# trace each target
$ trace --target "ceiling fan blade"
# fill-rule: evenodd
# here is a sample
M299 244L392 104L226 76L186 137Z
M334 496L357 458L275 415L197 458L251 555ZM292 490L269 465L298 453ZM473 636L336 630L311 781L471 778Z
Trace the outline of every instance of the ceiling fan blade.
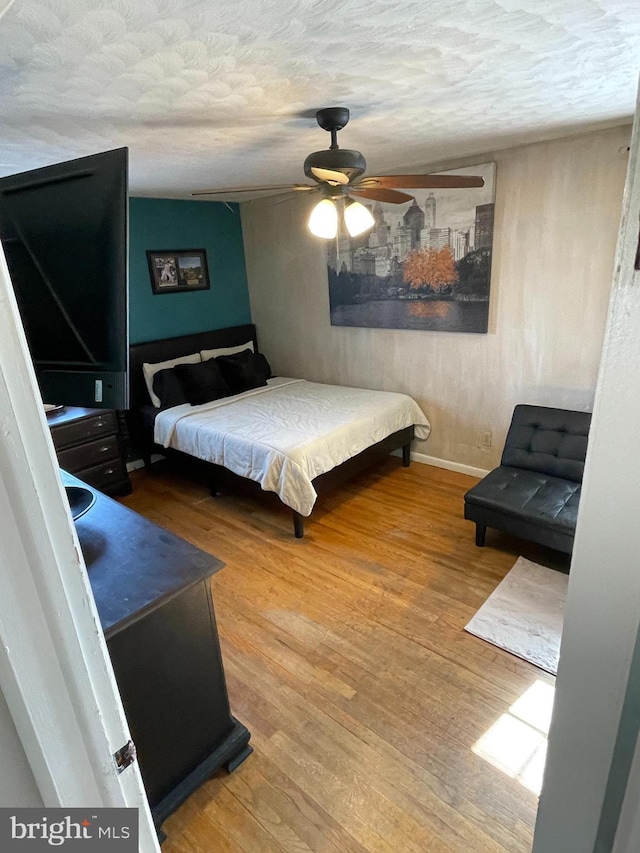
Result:
M341 172L317 167L312 167L310 170L317 179L333 185L345 185L349 183L349 177L345 174Z
M305 191L318 189L316 185L296 184L290 185L290 184L285 185L256 186L250 187L236 187L220 189L207 189L194 191L190 193L191 196L208 195L237 194L239 193L252 192L274 191L278 190Z
M349 191L349 195L351 195L378 201L383 202L398 204L409 202L414 200L413 196L391 189L371 187L373 188L362 188L358 185L357 187L353 188Z
M422 188L433 189L466 188L480 187L484 186L484 179L478 176L456 175L397 175L365 177L356 185L366 188L372 187L391 188L397 187L418 189Z

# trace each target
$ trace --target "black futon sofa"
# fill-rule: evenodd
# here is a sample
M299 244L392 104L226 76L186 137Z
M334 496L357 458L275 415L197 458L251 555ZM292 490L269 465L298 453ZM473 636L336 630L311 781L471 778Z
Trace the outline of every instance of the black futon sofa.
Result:
M476 523L476 545L484 546L486 527L500 529L513 535L568 553L572 551L591 416L587 413L532 405L517 405L515 409L505 443L500 465L466 493L464 517Z

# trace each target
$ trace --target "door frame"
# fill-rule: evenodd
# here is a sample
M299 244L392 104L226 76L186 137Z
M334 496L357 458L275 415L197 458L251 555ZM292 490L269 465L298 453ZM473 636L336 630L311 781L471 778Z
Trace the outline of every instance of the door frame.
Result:
M633 764L640 760L637 744L640 727L640 573L638 569L640 534L637 512L640 503L638 423L640 419L638 380L640 373L640 270L634 268L640 244L640 94L639 90L613 273L613 280L590 431L572 560L547 758L533 845L534 853L561 850L565 853L606 853L634 849L626 845L634 833L639 837L640 814L636 797L640 786L640 769Z
M119 774L112 755L131 739L92 593L85 563L62 485L56 457L3 252L0 245L0 577L2 585L0 600L0 685L36 783L45 806L138 807L141 851L159 851L157 838L137 762Z

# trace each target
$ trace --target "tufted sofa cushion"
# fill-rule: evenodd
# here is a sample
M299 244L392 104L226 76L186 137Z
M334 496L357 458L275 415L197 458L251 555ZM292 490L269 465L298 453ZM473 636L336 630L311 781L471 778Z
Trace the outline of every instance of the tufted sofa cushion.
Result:
M560 528L567 532L575 531L581 484L534 472L505 466L501 466L491 472L475 487L468 492L465 499L470 505L474 504L515 517L525 519L547 528Z
M580 483L582 479L591 417L589 413L526 405L515 406L501 461L502 465L534 471Z

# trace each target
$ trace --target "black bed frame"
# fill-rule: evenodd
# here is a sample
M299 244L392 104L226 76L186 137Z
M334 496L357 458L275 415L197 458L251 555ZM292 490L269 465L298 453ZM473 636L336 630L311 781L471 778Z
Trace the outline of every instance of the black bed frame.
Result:
M158 452L165 456L170 455L192 469L195 464L205 472L213 495L217 494L221 481L238 480L251 483L260 491L260 484L248 481L217 465L196 460L186 454L155 445L152 434L139 415L140 408L150 403L142 368L143 362L156 363L203 350L237 345L253 340L255 352L259 351L255 326L251 324L242 325L133 345L130 348L130 404L129 421L132 443L140 452L147 468L151 466L151 453ZM392 434L327 472L315 478L312 483L318 495L325 493L339 485L376 461L387 456L395 450L402 448L402 465L408 467L410 463L410 448L414 435L414 426L409 426ZM295 537L302 538L304 534L304 517L292 509Z

